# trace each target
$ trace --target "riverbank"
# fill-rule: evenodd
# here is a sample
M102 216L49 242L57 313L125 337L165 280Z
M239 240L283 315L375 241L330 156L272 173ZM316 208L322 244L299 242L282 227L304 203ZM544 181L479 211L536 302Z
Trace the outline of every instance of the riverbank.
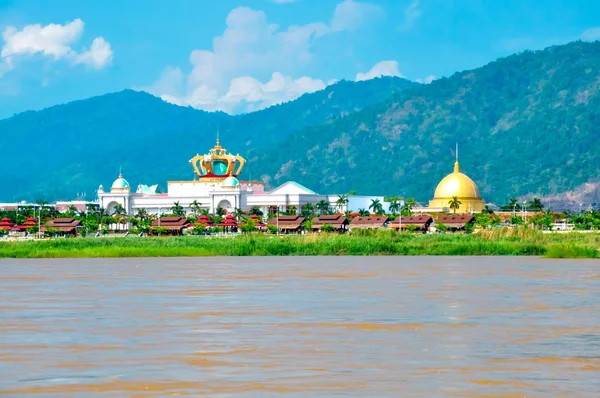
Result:
M226 238L190 236L176 237L161 237L81 238L10 242L0 242L0 257L9 258L82 258L105 257L182 257L205 256L288 256L373 255L515 255L544 256L550 258L599 258L600 233L586 234L545 234L532 230L506 230L496 229L469 235L456 234L436 235L426 235L405 233L399 234L389 231L365 231L352 235L335 235L321 234L315 235L281 236L254 234Z

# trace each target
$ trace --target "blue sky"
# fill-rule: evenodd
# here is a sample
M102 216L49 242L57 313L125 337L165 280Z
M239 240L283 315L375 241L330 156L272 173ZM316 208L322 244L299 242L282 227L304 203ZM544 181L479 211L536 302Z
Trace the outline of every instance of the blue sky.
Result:
M217 1L169 0L86 1L76 0L0 0L0 117L7 117L15 113L129 88L146 90L171 102L207 110L221 110L231 113L250 111L295 98L305 92L315 91L339 79L366 79L381 75L400 75L412 80L425 81L482 65L499 57L527 49L537 49L578 39L600 39L600 2L591 0L377 0L365 1L343 0L223 0Z

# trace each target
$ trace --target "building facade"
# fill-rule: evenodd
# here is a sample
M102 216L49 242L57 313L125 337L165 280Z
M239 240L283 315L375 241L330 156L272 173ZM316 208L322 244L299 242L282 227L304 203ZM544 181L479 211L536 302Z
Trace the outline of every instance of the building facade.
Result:
M145 209L148 213L157 214L169 213L176 202L189 214L196 206L215 214L218 207L230 212L238 208L244 211L257 206L264 214L288 211L293 207L299 210L308 203L315 207L324 200L330 207L342 212L348 210L355 211L353 204L367 204L372 199L378 199L383 203L383 196L351 196L344 205L338 204L339 194L319 194L304 186L291 180L270 191L265 191L264 183L260 181L245 181L238 178L244 167L245 159L239 155L228 154L217 139L216 145L206 155L197 155L190 160L195 173L194 181L168 181L166 193L157 192L157 186L139 185L135 191L131 189L129 182L120 174L107 191L101 184L98 190L98 203L111 215L120 204L128 214L134 214L140 209Z

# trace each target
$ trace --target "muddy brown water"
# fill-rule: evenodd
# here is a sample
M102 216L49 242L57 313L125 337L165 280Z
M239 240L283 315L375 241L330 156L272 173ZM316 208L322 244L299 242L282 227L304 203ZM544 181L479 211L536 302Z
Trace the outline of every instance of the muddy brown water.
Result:
M0 260L0 395L48 397L153 397L178 395L222 397L328 396L393 397L598 397L600 393L600 261L588 260L556 260L510 257L272 257L222 258L18 260Z

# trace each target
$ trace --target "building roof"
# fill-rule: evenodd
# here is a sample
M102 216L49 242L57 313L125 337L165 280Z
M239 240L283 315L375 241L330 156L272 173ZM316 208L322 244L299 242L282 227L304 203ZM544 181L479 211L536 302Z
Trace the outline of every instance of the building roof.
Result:
M236 187L240 185L239 181L236 177L232 176L230 176L226 178L221 184L222 187Z
M281 229L289 229L294 230L300 228L302 224L305 220L305 218L297 215L291 216L281 216L273 218L269 221L269 225L277 226Z
M437 218L436 223L442 223L448 226L453 227L462 227L466 224L476 221L475 220L474 216L470 215L462 215L458 216L441 216Z
M348 224L348 220L345 216L341 215L322 215L312 219L312 225L313 229L318 229L323 225L328 224L338 228Z
M316 192L294 181L289 181L268 192L271 194L277 194L277 191L279 191L286 187L292 186L293 187L299 192L296 193L303 194L314 195L318 195Z
M5 217L0 222L0 229L10 229L15 225L9 219Z
M385 223L389 222L389 218L385 216L372 216L362 217L354 217L350 223L350 228L379 228L383 227Z
M459 199L481 199L480 193L478 188L474 181L464 173L460 172L460 166L458 160L458 153L454 166L454 172L443 178L437 186L434 195L434 199L450 199L456 196Z
M64 232L70 232L74 231L77 227L81 226L82 222L83 221L72 218L56 218L49 221L44 225L43 225L41 229L44 230L48 228L52 228L59 231Z
M169 230L180 230L186 227L190 224L186 218L174 216L164 217L160 218L160 227ZM155 229L155 228L159 227L159 219L153 221L151 227Z
M237 226L237 220L230 214L228 214L219 225L220 226L225 226L223 227L232 226Z
M111 187L111 191L114 190L129 190L130 186L127 180L123 178L122 174L119 174L119 176L113 183Z
M430 215L426 214L425 215L413 216L406 216L400 217L400 221L398 218L389 224L389 228L393 228L397 229L401 226L403 229L407 229L411 225L415 226L421 229L425 229L433 222L433 218Z

